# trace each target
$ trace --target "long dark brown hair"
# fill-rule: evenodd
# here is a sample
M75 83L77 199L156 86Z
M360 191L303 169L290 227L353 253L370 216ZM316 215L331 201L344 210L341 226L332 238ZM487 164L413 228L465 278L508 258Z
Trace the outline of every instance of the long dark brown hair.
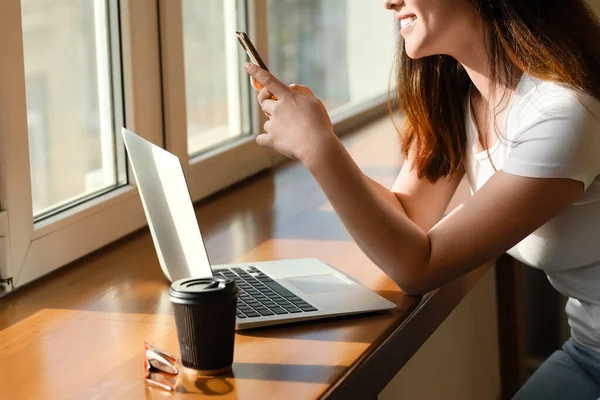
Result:
M491 77L493 83L508 86L507 82L515 82L516 74L524 71L538 79L568 84L575 89L600 99L600 25L596 16L583 0L469 0L478 11L484 21L487 49L492 65ZM462 166L466 151L465 106L471 82L463 66L452 57L445 55L437 55L414 60L407 56L404 46L404 40L400 39L398 47L398 57L396 95L397 105L404 114L404 123L402 129L402 152L405 157L410 153L417 176L434 182L443 177L449 177Z

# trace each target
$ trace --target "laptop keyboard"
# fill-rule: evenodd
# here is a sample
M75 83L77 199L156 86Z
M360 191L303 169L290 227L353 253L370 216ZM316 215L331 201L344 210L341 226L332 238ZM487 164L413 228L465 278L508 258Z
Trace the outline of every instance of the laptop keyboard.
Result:
M281 285L266 275L255 267L247 268L233 268L221 269L214 271L214 275L235 279L240 292L237 303L237 307L236 314L238 319L254 318L264 316L290 314L296 314L307 312L318 311L316 308Z

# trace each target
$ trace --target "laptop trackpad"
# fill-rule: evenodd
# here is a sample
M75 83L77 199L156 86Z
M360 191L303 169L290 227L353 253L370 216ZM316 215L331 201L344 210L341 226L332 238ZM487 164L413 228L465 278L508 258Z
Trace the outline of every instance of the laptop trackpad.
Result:
M333 274L328 274L324 275L318 275L302 277L289 278L283 279L288 283L296 287L306 294L311 294L330 293L355 289L353 284L345 281Z

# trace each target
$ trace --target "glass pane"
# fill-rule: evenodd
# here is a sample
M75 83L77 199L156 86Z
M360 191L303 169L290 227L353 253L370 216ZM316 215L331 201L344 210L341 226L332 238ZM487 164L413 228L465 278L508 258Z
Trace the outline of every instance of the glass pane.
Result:
M107 0L22 0L23 35L28 119L34 216L39 217L75 203L93 194L118 184L117 158L115 151L115 132L113 123L111 67Z
M321 99L330 112L334 110L364 102L387 93L398 30L393 17L380 1L332 0L268 0L269 69L287 84L296 83L310 87L317 97Z
M250 132L247 96L243 95L247 90L248 85L241 81L241 64L239 60L240 48L235 35L240 8L234 5L235 1L211 0L182 0L182 7L187 122L188 152L192 156L239 138Z

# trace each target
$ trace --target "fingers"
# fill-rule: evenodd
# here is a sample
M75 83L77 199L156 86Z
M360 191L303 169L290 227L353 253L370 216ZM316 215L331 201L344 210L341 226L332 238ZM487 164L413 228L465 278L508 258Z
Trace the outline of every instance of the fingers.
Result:
M270 99L266 99L268 100L264 100L261 104L262 111L269 116L273 116L276 111L277 101Z
M260 92L262 89L263 91L264 86L259 82L251 76L250 78L251 80L251 84L254 88L256 90Z
M265 133L269 133L271 124L271 120L270 119L266 121L263 125L263 129Z
M265 133L266 134L261 134L256 137L256 143L261 146L271 147L271 139L270 135Z
M291 95L295 92L293 89L284 84L267 71L262 69L256 65L251 63L245 63L244 66L248 74L264 87L266 88L274 95L278 98L281 99Z
M259 92L259 93L257 97L258 99L258 103L261 104L265 101L265 100L270 99L274 96L272 94L268 89L264 88Z

